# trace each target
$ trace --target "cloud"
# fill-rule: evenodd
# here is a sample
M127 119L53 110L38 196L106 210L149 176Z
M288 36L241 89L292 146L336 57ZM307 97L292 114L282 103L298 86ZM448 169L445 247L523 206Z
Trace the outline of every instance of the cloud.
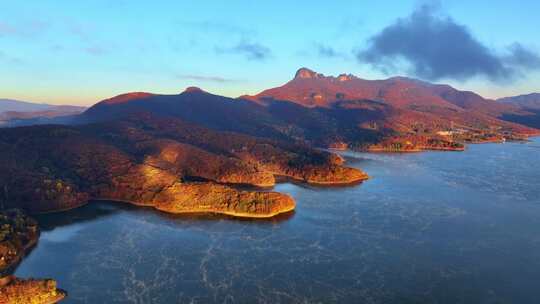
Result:
M263 61L271 57L271 50L267 47L261 44L254 42L242 41L235 46L229 48L225 48L217 47L215 49L218 54L237 54L245 56L248 60L257 61Z
M227 83L233 82L237 81L235 79L231 79L218 76L206 76L200 75L187 74L183 75L177 75L177 78L180 79L198 81L206 82Z
M315 43L315 48L318 56L320 57L327 58L345 58L347 57L345 53L338 51L332 47L327 45L317 43L316 45Z
M432 6L422 6L416 10L408 17L399 19L371 38L366 49L357 51L356 55L359 61L368 63L385 72L402 68L403 62L410 68L409 72L424 79L433 80L446 79L465 80L478 76L483 76L493 81L499 82L512 80L523 72L540 67L540 60L537 54L525 48L519 44L515 44L507 50L508 55L501 55L483 44L473 36L467 27L457 23L450 17L440 14L437 8Z
M524 47L520 43L515 43L509 47L509 51L510 55L506 57L506 61L510 64L517 66L527 66L530 68L536 69L540 68L540 56L536 53Z
M317 53L322 57L327 57L332 58L339 57L339 55L337 51L332 48L332 47L319 44L317 46Z

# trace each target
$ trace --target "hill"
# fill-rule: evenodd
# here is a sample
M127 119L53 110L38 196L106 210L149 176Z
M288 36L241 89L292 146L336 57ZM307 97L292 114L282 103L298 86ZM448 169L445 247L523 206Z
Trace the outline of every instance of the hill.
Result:
M22 208L32 212L47 212L77 207L91 200L114 200L149 206L172 213L198 212L213 212L245 217L268 217L294 209L294 201L286 195L270 192L238 190L235 186L248 186L265 187L274 185L278 175L302 182L316 184L346 184L360 182L368 177L361 171L343 166L343 160L335 155L302 145L273 141L230 132L217 131L185 122L177 118L169 118L148 113L138 113L113 121L73 126L57 126L53 125L0 129L0 182L4 187L0 197L1 206Z

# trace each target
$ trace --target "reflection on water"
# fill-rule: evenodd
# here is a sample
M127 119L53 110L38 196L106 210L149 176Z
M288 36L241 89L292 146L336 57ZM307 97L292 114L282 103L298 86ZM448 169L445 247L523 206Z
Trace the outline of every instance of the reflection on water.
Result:
M39 245L16 271L18 276L53 277L70 293L67 303L381 303L538 303L540 276L540 157L538 140L532 144L474 145L466 153L381 154L347 153L351 165L363 168L373 179L361 185L347 188L322 188L301 186L288 183L277 186L275 190L291 194L297 201L297 211L272 220L236 220L228 217L207 215L175 216L122 204L95 203L66 213L39 217L43 230Z

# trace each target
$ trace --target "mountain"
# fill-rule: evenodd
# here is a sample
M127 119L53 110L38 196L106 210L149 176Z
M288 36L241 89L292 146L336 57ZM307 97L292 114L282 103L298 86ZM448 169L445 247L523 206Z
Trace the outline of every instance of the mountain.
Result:
M505 106L483 98L473 92L457 90L447 85L434 84L414 79L403 77L394 77L384 80L365 80L350 74L342 74L336 77L324 75L302 67L292 80L280 87L266 90L254 96L244 96L248 99L262 101L270 99L286 100L295 102L308 107L315 107L319 106L328 107L342 100L367 100L380 101L398 108L421 109L426 107L430 108L437 107L458 111L474 109L483 112L492 113L510 110L511 107Z
M456 106L431 92L426 83L416 80L400 77L396 77L385 80L365 80L349 74L342 74L336 77L328 76L315 72L306 68L300 68L292 80L280 87L266 90L252 97L244 96L252 100L264 101L270 99L284 100L291 101L309 107L328 107L342 100L364 100L382 101L395 107L424 106L438 106L458 110Z
M472 92L460 91L446 85L438 85L402 77L396 77L385 80L365 80L352 75L343 74L337 77L327 76L302 67L293 79L281 87L270 89L254 96L244 96L234 99L208 93L198 88L189 88L177 95L163 95L139 92L123 94L97 103L75 119L76 123L100 122L120 119L134 113L147 112L163 116L176 118L216 130L234 132L277 140L301 142L314 146L376 150L405 150L410 151L426 149L462 150L461 142L501 141L505 138L512 139L521 139L540 131L513 122L500 119L504 114L519 113L519 108L486 99Z
M503 98L496 100L500 103L504 104L508 104L528 109L536 109L540 110L540 93L533 93L529 94L510 97Z
M21 101L9 99L0 99L0 113L9 112L27 113L30 112L82 112L85 108L85 107L65 105L55 105L35 103L25 101Z
M79 114L87 109L85 107L65 105L58 105L40 104L28 102L6 99L0 99L0 127L9 127L39 124L44 124L54 122L53 118L57 118ZM58 119L59 122L62 119Z
M215 130L232 132L284 141L302 142L315 146L328 146L332 143L342 141L344 136L358 142L376 142L380 136L380 132L374 130L361 128L351 128L351 125L362 123L369 117L382 117L386 107L378 103L372 103L353 109L337 108L333 109L323 108L307 108L291 102L282 102L263 105L244 99L234 99L208 93L196 88L189 88L180 94L174 95L161 95L145 93L128 93L105 100L95 105L74 119L77 124L93 122L114 121L136 113L147 112L162 116L177 118Z
M266 112L265 108L254 103L225 97L208 93L198 88L191 87L179 94L173 95L162 95L138 92L123 94L100 102L91 107L76 119L75 123L99 122L117 120L141 112L147 112L162 116L178 118L190 123L194 123L217 130L238 132L250 135L286 139L278 130L281 122Z
M368 100L379 101L397 108L420 110L427 110L435 108L447 109L454 111L473 110L484 113L498 113L513 110L511 106L505 105L488 100L473 92L457 90L447 85L434 84L414 79L403 77L395 77L384 80L365 80L350 74L342 74L336 77L324 75L302 67L296 74L294 78L283 86L266 90L254 96L243 96L247 99L263 102L273 99L291 101L307 107L329 107L343 100Z
M476 141L478 136L487 138L499 137L503 134L513 134L519 137L536 134L540 131L501 118L505 115L520 113L520 109L512 105L503 104L482 97L474 92L460 91L447 85L433 84L419 80L402 77L395 77L384 80L367 80L348 74L342 74L336 77L324 75L302 67L292 80L282 86L266 90L254 96L242 96L241 98L263 105L270 105L276 102L284 101L315 109L320 108L332 109L353 101L357 103L376 102L386 106L386 113L382 120L370 122L373 124L384 124L390 129L402 134L415 134L419 127L428 131L423 133L449 132L463 130L475 133L472 140Z
M40 104L28 102L9 99L0 99L0 113L5 112L11 111L18 112L27 112L47 110L53 106L46 104Z
M512 112L504 113L501 116L502 119L510 121L531 127L535 128L540 129L540 93L534 93L530 94L498 99L497 101L502 104L519 108L521 110Z

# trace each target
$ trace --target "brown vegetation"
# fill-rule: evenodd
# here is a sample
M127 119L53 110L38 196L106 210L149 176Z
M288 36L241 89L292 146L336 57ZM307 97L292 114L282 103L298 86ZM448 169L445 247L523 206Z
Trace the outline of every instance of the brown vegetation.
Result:
M59 126L30 127L0 130L0 143L5 149L0 150L0 181L4 186L0 200L6 207L19 207L34 212L47 212L77 207L91 200L105 199L130 202L139 205L152 206L160 210L177 213L192 212L212 212L251 217L268 217L294 209L294 202L289 196L277 193L236 190L232 185L271 186L275 184L275 175L285 175L304 182L320 184L346 184L363 180L368 176L356 169L343 167L341 159L329 153L315 150L303 145L286 143L227 132L220 132L183 122L175 118L157 117L150 114L137 114L118 121L73 127Z

